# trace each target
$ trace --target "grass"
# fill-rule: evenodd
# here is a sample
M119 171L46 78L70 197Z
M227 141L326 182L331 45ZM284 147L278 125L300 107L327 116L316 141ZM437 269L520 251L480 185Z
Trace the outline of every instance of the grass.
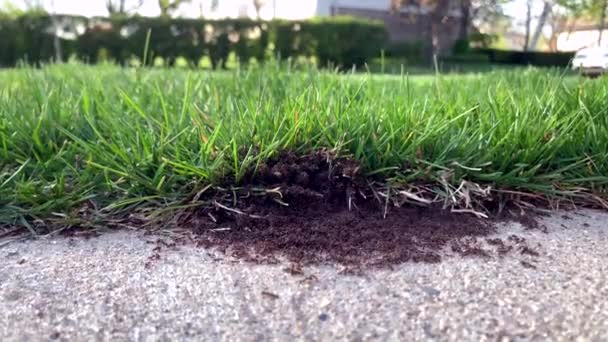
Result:
M490 186L493 196L520 193L547 198L565 198L606 204L608 197L608 79L590 80L532 69L475 74L420 77L356 74L340 75L315 69L291 71L277 65L227 72L210 72L162 69L123 69L111 66L66 65L0 71L0 226L23 225L35 233L50 225L100 224L124 214L159 215L187 206L198 191L229 177L237 182L250 169L282 150L291 149L303 153L326 147L361 160L363 172L383 179L384 188L400 188L409 199L438 199L466 209L470 195Z

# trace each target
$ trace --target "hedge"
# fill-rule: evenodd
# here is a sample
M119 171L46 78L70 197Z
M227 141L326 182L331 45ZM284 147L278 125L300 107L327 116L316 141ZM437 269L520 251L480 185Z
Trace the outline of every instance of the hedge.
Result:
M267 22L244 19L232 19L218 20L151 18L147 17L89 18L74 16L25 15L17 18L0 18L0 66L10 67L22 60L34 65L54 60L55 55L54 40L54 27L59 27L61 50L64 57L75 57L94 64L102 59L124 64L134 57L142 58L148 41L148 63L152 63L155 57L162 57L169 66L180 56L195 65L203 57L209 57L214 67L224 66L231 52L244 64L253 58L262 63L268 56L277 55L283 58L314 57L321 66L329 65L347 67L363 64L379 55L388 42L388 34L382 22L346 17L336 17L303 21L273 21Z
M385 57L390 58L394 58L404 60L408 64L422 64L425 60L425 44L421 41L417 41L413 42L408 42L394 43L388 46L385 52Z
M574 56L574 53L566 52L541 52L531 51L527 52L521 51L515 51L492 49L475 49L471 52L488 55L489 62L503 64L526 65L553 67L567 67L570 63Z

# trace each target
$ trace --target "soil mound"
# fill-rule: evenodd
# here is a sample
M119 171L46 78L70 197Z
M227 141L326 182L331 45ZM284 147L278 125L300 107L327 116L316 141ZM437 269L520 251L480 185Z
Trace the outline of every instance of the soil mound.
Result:
M336 157L324 150L309 155L299 156L292 152L287 152L259 167L257 172L246 177L245 186L237 191L224 191L213 199L214 206L191 214L184 223L197 233L199 245L219 249L231 255L253 262L276 262L279 255L299 264L337 263L347 265L385 267L410 261L435 263L441 261L441 255L447 250L463 255L488 256L478 242L496 230L490 222L470 215L456 215L440 208L412 206L398 207L386 206L366 190L366 179L360 176L358 163L352 159Z

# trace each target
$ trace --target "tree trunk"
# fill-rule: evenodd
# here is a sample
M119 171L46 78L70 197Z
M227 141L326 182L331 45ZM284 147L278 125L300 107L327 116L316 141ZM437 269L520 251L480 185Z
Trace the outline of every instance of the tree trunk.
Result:
M254 0L253 2L254 8L256 12L256 19L260 20L261 16L260 17L262 7L265 5L266 1L264 0Z
M459 37L462 41L468 39L469 35L469 31L471 14L471 0L461 0L461 13L460 30Z
M431 27L432 37L433 55L435 56L439 55L443 47L441 39L442 28L444 20L448 13L450 2L450 0L436 0L434 7L431 14Z
M527 3L526 21L525 28L525 38L523 50L527 51L529 50L530 36L531 27L532 13L532 0L528 0Z
M557 40L560 33L568 32L566 26L568 20L567 18L556 13L553 13L550 21L551 25L551 36L549 42L549 48L551 52L558 52L557 45Z
M535 50L537 46L544 27L550 14L552 11L552 5L553 5L551 0L545 0L544 3L543 10L540 17L535 31L531 41L528 48L531 50Z
M52 0L51 5L52 11L50 15L53 28L53 44L55 55L55 63L62 63L63 59L60 39L58 35L59 31L59 23L56 16L55 8L54 4L56 3Z
M62 63L63 61L61 45L60 39L57 33L57 24L54 24L54 28L55 32L53 40L53 44L55 52L55 63Z
M607 14L608 4L608 0L604 0L602 6L602 8L600 16L599 29L598 46L601 46L602 42L603 30L604 32L606 18Z

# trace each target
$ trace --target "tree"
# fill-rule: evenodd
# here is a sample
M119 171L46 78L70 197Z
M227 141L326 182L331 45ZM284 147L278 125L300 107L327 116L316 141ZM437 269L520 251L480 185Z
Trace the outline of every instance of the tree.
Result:
M256 12L256 15L257 19L260 19L260 14L262 7L264 7L266 4L266 0L253 0L253 4Z
M253 5L256 12L256 18L259 19L261 18L261 9L267 4L267 0L253 0ZM217 10L219 4L219 0L212 0L211 5L211 10L213 11Z
M420 7L428 8L431 25L431 34L433 55L438 55L441 49L440 33L443 25L449 13L450 5L456 1L461 1L459 0L391 0L391 11L398 11L405 5L412 5L422 8Z
M164 17L168 17L170 16L183 4L191 2L191 0L158 0L158 3L160 8L161 16Z
M459 35L459 39L463 40L467 40L469 36L469 29L471 25L471 11L472 5L471 0L461 0L460 6L461 14L460 26Z
M598 42L598 46L601 46L602 40L603 31L604 31L606 23L606 19L608 7L608 0L603 0L600 5L600 16L599 29L598 27L599 33Z
M42 0L24 0L23 2L25 6L25 10L28 12L36 12L45 11L43 5Z
M10 1L6 0L2 1L0 0L0 13L10 16L17 16L22 15L25 13L47 13L42 3L42 0L23 0L23 7L20 7L13 2L15 1Z
M466 40L469 38L471 26L493 26L497 21L504 17L502 10L502 4L509 2L509 0L391 0L391 9L396 12L405 5L412 5L420 7L425 7L430 10L430 16L432 23L432 30L434 33L433 41L438 42L438 32L452 9L460 9L461 14L459 18L459 39ZM438 47L435 46L435 53Z
M0 3L0 17L6 16L7 17L14 17L20 15L24 11L17 6L11 2L7 1L3 1L5 2Z
M573 16L588 16L598 21L598 29L599 33L598 40L598 45L601 45L603 38L603 34L606 27L606 19L608 15L608 0L557 0L560 5L566 8L571 12Z
M530 38L531 27L532 15L532 0L527 0L526 5L526 12L525 31L525 35L523 51L527 51L529 50Z
M139 0L135 2L131 7L127 7L127 0L106 0L106 8L110 16L117 15L125 15L134 11L140 8L143 4L144 0Z
M494 24L497 19L504 16L502 12L502 5L510 0L460 0L460 14L461 12L460 20L459 39L468 39L470 28L476 24L479 25L483 23L489 23Z
M503 13L503 5L511 0L471 0L470 16L470 26L476 27L480 31L486 33L492 32L495 33L498 31L504 31L505 21L510 19Z
M544 0L543 9L541 14L538 20L537 26L528 47L531 50L535 50L538 44L540 37L550 15L552 11L554 4L553 0Z

